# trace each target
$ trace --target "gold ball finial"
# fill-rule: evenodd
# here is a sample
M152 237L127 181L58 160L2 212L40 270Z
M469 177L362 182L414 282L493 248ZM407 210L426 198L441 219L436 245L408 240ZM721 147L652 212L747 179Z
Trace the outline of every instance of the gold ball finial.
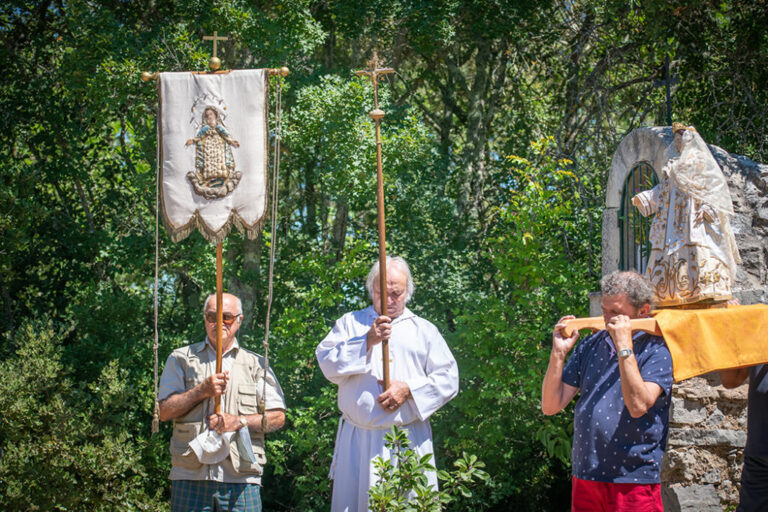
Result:
M289 73L289 68L286 66L284 66L280 68L280 74L282 77L286 77Z
M154 73L150 73L150 72L145 71L141 73L141 80L145 82L147 82L154 78Z
M375 109L369 112L369 114L372 119L376 120L380 120L385 116L385 112L383 110L379 109Z
M210 58L209 63L209 67L211 71L217 71L221 66L221 61L217 56L216 58L215 56Z

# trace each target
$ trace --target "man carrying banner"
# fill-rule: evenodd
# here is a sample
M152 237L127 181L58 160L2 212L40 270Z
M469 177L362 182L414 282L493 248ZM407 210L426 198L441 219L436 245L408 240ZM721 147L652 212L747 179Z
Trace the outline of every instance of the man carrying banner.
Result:
M567 406L578 391L581 395L575 406L573 450L572 511L606 510L631 512L639 510L663 512L660 485L660 469L668 432L668 418L673 378L671 356L663 338L639 332L632 335L629 319L649 316L654 291L647 279L635 272L614 272L604 277L601 283L602 296L601 303L606 329L587 338L578 345L566 363L566 355L574 346L578 337L578 330L569 337L565 334L565 322L573 316L563 317L554 328L551 356L542 387L542 409L545 415L555 414Z
M235 295L223 294L222 373L216 373L216 295L208 296L204 306L204 319L207 338L201 342L174 350L168 358L160 382L160 419L164 421L175 420L170 449L172 457L171 482L171 510L188 512L216 510L229 511L261 511L261 501L259 488L265 462L264 433L280 429L285 421L283 392L270 369L266 376L265 418L257 409L265 387L263 358L241 347L235 337L243 318L241 302ZM223 412L215 415L213 404L215 397L220 397Z
M331 510L348 512L368 510L368 489L377 480L372 460L378 456L388 457L389 453L384 444L384 437L394 424L403 427L419 457L433 453L431 430L428 418L458 393L458 372L456 363L446 343L434 325L412 313L406 306L414 291L410 269L404 259L386 257L387 297L387 311L380 312L379 261L371 268L366 284L373 306L346 314L337 321L333 329L317 347L315 355L326 378L338 385L338 406L342 413L329 477L334 480ZM379 348L383 339L388 339L392 378L389 389L382 389L382 352ZM437 475L431 471L426 476L431 486L437 486Z

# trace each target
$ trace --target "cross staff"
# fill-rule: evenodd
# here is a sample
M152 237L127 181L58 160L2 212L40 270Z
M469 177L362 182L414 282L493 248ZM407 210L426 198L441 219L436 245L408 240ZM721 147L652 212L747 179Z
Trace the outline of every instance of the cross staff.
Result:
M382 161L380 126L381 119L385 116L384 111L379 109L378 102L378 77L385 74L394 73L394 68L382 67L375 50L372 59L367 63L368 69L356 71L355 75L369 77L372 81L374 93L374 109L368 114L375 122L375 128L377 163L377 202L379 257L380 311L382 316L387 313L386 251L385 242L385 218ZM382 341L383 382L384 390L388 389L390 384L389 371L389 362L388 339Z
M217 41L225 41L229 38L225 36L218 36L217 31L214 31L214 36L203 36L203 41L209 40L213 40L213 55L209 61L209 66L211 71L215 71L219 69L221 62L217 55Z

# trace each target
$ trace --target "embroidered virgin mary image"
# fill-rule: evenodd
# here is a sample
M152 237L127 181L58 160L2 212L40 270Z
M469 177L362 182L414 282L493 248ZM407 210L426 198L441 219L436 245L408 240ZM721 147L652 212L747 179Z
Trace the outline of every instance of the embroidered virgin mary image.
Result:
M235 169L235 162L232 149L240 146L239 142L232 137L223 123L222 116L217 107L209 105L204 109L200 126L194 137L187 140L185 146L195 145L195 171L187 173L187 177L192 184L197 194L209 199L221 198L226 196L236 188L243 174Z
M693 307L706 307L729 300L740 257L730 222L734 212L726 179L703 139L694 128L674 122L674 142L667 149L668 160L662 171L661 183L649 191L640 192L631 200L643 216L655 215L651 225L650 238L652 247L648 263L648 275L654 287L657 307L671 307L697 304Z

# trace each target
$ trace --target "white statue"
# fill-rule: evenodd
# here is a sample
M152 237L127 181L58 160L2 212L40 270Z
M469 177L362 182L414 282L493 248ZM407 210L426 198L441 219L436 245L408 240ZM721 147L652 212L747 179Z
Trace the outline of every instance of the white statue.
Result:
M644 217L655 213L650 232L651 251L648 263L648 275L653 284L656 297L656 306L665 307L699 303L698 305L724 302L730 299L737 266L741 261L729 221L734 213L726 179L704 141L694 128L674 122L675 141L667 150L669 159L663 169L661 183L649 191L643 191L633 197L632 202Z

